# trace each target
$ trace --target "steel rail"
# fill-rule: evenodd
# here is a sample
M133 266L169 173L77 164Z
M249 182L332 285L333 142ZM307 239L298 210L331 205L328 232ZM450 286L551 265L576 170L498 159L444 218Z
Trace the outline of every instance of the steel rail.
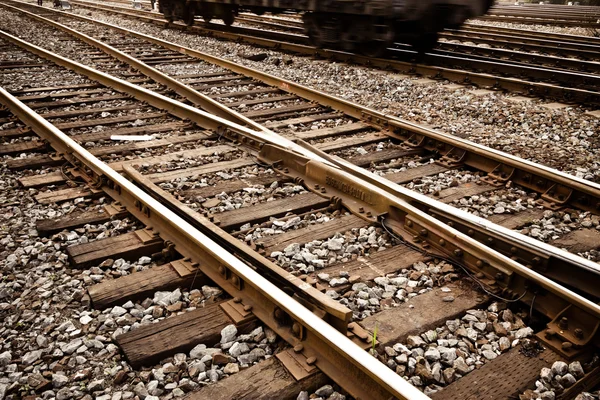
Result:
M522 24L545 25L565 26L574 27L587 27L596 28L600 27L600 23L589 21L567 20L563 20L525 16L495 14L497 15L489 15L478 17L479 20L494 21L499 21Z
M458 29L458 31L471 32L505 33L511 35L515 35L519 37L527 36L545 39L554 39L563 42L578 44L595 44L600 47L600 38L589 36L584 36L568 34L536 31L528 29L524 29L504 27L500 27L481 24L476 24L467 22Z
M142 99L152 106L164 109L175 115L180 115L193 121L206 128L222 132L224 136L232 136L227 132L234 132L236 137L245 135L256 141L256 148L260 148L261 153L266 153L265 158L278 151L286 152L286 158L282 161L290 164L291 169L306 168L305 174L313 179L324 180L329 173L348 181L354 181L359 186L364 188L364 192L376 194L381 200L372 207L379 209L392 205L423 221L442 232L467 251L486 255L492 264L493 260L502 269L509 269L527 278L535 281L554 294L584 309L593 315L600 317L600 306L593 303L507 257L489 248L460 232L429 216L395 195L399 188L392 190L396 185L381 178L357 181L353 174L358 173L368 178L367 172L347 164L344 171L337 166L348 162L332 161L332 157L325 158L320 152L278 136L257 132L198 110L184 104L110 76L47 51L4 32L0 30L0 37L16 44L35 54L86 75L91 78L118 90L127 92L137 98ZM429 199L428 204L436 205L437 201ZM408 191L404 194L408 196L413 192ZM354 208L351 203L348 208ZM593 185L593 183L581 180Z
M538 51L544 51L563 52L574 56L594 58L599 58L598 52L599 46L595 44L574 43L566 41L561 41L550 39L526 37L510 33L495 33L476 31L450 30L446 30L440 33L440 36L448 39L468 41L468 40L491 44L495 46L521 46L532 49L538 49Z
M424 400L429 398L396 374L396 373L366 352L349 339L237 258L172 211L146 193L95 157L65 134L38 115L5 90L0 87L0 100L8 107L10 111L42 137L50 141L57 151L71 155L73 159L82 163L110 181L116 190L107 188L108 194L131 210L145 208L144 214L151 215L153 219L141 217L139 212L133 211L135 215L155 226L159 227L161 236L174 240L178 243L177 250L188 256L200 261L200 267L209 277L213 277L210 269L205 267L209 256L215 263L226 267L256 292L255 297L262 296L264 304L254 304L252 310L259 319L270 320L264 315L270 315L278 307L307 329L305 340L302 341L307 348L314 347L325 350L322 354L316 354L314 364L327 375L344 375L348 381L336 382L343 387L348 387L350 383L365 383L365 389L372 390L377 387L382 387L380 391L354 392L353 395L365 399L388 399L392 397L409 400ZM224 286L226 290L236 292L230 287ZM314 342L319 342L319 346L314 346ZM183 247L182 242L188 245Z
M544 65L544 68L570 72L575 71L580 71L588 73L594 73L597 77L600 73L600 63L596 62L589 62L579 59L565 58L533 53L529 53L501 48L493 47L487 48L461 43L439 42L433 52L442 52L448 55L456 54L461 55L467 55L470 57L485 57L487 60L500 59L513 65L528 65L533 64Z
M179 23L172 23L170 27L203 34L217 38L251 44L273 49L313 55L316 57L386 69L406 73L433 77L437 79L446 79L454 82L472 84L542 97L549 97L568 102L574 102L586 104L600 104L600 92L591 90L559 86L554 84L530 81L478 72L467 71L439 66L433 66L389 59L374 58L332 50L316 48L291 42L282 42L283 35L288 39L294 37L301 38L306 42L308 38L298 35L293 35L276 32L269 32L270 36L274 35L279 36L279 40L274 40L260 37L237 34L218 29L197 26L189 27ZM165 21L152 15L142 15L122 10L125 8L116 6L108 7L90 4L86 1L77 0L72 2L86 8L115 12L115 10L121 14L164 26ZM477 60L461 59L457 57L450 61L470 67ZM480 65L494 67L495 63L479 61ZM541 68L528 67L528 70L533 74ZM509 65L498 64L498 67L509 68ZM551 74L556 74L556 71L547 70ZM449 60L444 55L440 60ZM261 34L266 31L253 30ZM518 72L512 69L512 73Z
M498 151L456 137L420 127L416 125L349 102L255 70L187 48L139 33L105 23L95 22L141 38L169 49L178 51L253 78L286 91L331 107L358 118L365 118L370 122L395 131L392 137L403 138L406 143L422 143L421 137L433 139L435 143L427 145L430 150L440 150L439 144L444 143L446 153L448 148L456 148L469 154L464 160L464 164L491 173L496 165L506 165L521 172L522 177L529 174L537 180L542 179L571 188L575 191L588 195L600 202L600 185ZM536 252L541 251L568 266L588 271L594 274L598 273L597 265L587 260L556 249L540 242L513 232L513 236L501 235L508 241L516 245L523 244ZM569 283L575 275L570 275L567 268L560 268L557 276ZM596 293L593 289L585 285L593 280L582 279L587 293ZM481 221L475 218L468 223L477 226L483 226ZM444 207L438 208L432 206L431 200L427 206L439 209L441 214ZM518 184L527 184L521 180L514 178ZM534 187L532 189L542 193L545 191ZM324 158L330 159L328 155L322 154ZM470 213L463 217L468 220Z

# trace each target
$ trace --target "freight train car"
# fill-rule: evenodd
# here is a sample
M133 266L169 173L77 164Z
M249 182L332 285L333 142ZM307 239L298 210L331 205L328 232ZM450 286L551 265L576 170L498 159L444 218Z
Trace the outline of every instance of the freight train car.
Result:
M207 23L214 19L222 19L226 25L232 25L239 12L251 12L260 15L266 12L277 13L293 11L302 13L306 33L314 45L318 47L338 49L370 55L379 55L395 41L412 44L415 49L422 51L430 50L437 41L437 33L446 28L457 28L467 19L485 14L494 0L160 0L160 10L168 21L183 20L187 25L192 25L196 16L201 16Z

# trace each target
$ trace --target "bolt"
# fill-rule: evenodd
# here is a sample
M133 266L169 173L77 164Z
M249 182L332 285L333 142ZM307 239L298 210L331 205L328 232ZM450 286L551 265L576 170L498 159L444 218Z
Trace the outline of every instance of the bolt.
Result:
M483 266L483 262L480 260L479 259L476 263L476 265L478 268L482 268Z
M368 216L366 217L372 217L373 213L372 215L372 212L368 211L366 215Z
M517 252L517 248L515 247L511 247L510 251L512 255L513 254L516 254Z
M364 213L364 207L359 207L359 213Z
M568 318L566 317L562 317L558 324L560 328L564 330L568 329Z
M406 223L406 224L408 227L412 227L413 226L413 222L410 220L409 219Z
M245 305L244 307L244 311L248 312L252 310L252 305Z
M532 260L534 264L539 264L541 261L542 260L538 257L534 257Z
M426 237L428 235L428 231L426 229L422 229L420 232L420 235L424 237Z
M239 297L235 297L233 300L234 303L238 304L242 302L242 299Z
M274 315L276 319L282 319L284 318L285 314L280 308L276 308L274 312Z
M294 322L293 326L292 324L292 329L293 333L297 336L299 335L301 331L301 327L299 323L298 322Z
M226 268L225 267L221 265L222 266L219 266L218 270L221 275L225 275L226 271Z
M582 339L584 334L583 330L579 328L576 328L574 331L575 336L580 339Z
M441 246L445 246L446 245L446 241L443 239L441 239L440 238L439 243Z
M488 245L492 245L494 243L494 239L491 237L490 236L487 240Z
M298 344L293 348L296 353L298 353L302 351L303 350L303 346L302 344Z
M311 357L307 359L306 362L308 365L312 365L316 363L317 360L316 357Z
M321 188L320 192L322 193L326 193L326 188L322 187L324 188Z
M545 332L546 339L547 338L549 339L555 336L556 334L556 332L555 331L551 329L547 329Z
M314 185L315 189L318 189L316 190L320 189L320 185L319 184L316 184Z
M451 222L449 222L446 224L450 227L454 227L454 223L450 221Z
M469 235L467 236L472 236L474 235L474 231L473 229L469 229L467 233Z
M232 280L233 284L237 286L240 282L239 277L238 277L234 275L232 278Z
M566 351L570 351L572 349L573 345L572 343L568 342L563 342L561 346L562 350Z
M463 254L462 250L458 249L455 249L454 251L454 255L457 257L461 257Z
M503 278L503 274L499 272L497 274L496 272L495 278L496 276L496 280L502 280Z

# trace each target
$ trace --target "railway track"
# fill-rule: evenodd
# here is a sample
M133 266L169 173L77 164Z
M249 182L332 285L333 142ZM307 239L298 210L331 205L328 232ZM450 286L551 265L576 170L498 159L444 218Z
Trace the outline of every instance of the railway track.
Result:
M524 24L529 24L567 26L598 28L600 27L599 16L600 18L600 8L592 6L578 6L574 7L565 5L553 5L525 4L520 6L510 5L497 5L491 8L485 16L478 18L483 20L499 21Z
M426 64L403 61L398 60L412 60L415 54L399 48L390 49L390 57L398 59L377 59L333 51L316 49L308 45L308 40L305 36L294 33L286 33L239 26L228 27L212 24L190 27L176 23L170 27L201 33L209 36L304 54L308 54L330 59L361 64L395 70L400 72L418 74L462 83L466 81L480 86L517 92L540 97L557 99L561 101L591 104L596 104L597 93L595 89L597 76L592 72L595 68L595 62L582 62L582 66L591 70L587 73L568 69L577 67L577 63L562 58L558 59L554 56L516 54L511 57L505 51L488 49L480 50L475 46L467 46L460 44L441 44L446 50L428 54L422 59ZM96 5L79 1L80 6L98 10L117 12L122 15L161 25L165 23L158 14L116 6ZM547 66L530 66L525 63L537 60ZM584 45L575 43L566 52L572 51ZM462 53L449 54L450 50L459 48ZM477 41L482 34L473 35L473 40Z
M146 63L123 69L123 55L112 51L119 61L66 35L56 38L74 53L84 54L102 69L169 96L196 96L184 100L211 108L251 128L262 122L266 129L250 130L77 65L75 70L88 76L62 88L32 88L13 93L38 111L53 107L41 115L86 146L88 153L19 105L8 93L2 92L3 101L25 124L3 130L4 155L32 151L39 153L7 161L12 169L32 169L69 162L81 168L24 176L20 182L27 188L51 186L37 195L40 202L90 202L104 192L115 200L105 210L47 220L37 225L41 234L49 234L130 214L142 224L126 235L73 245L66 249L72 268L89 268L119 257L133 260L149 255L165 263L88 288L93 307L109 307L151 296L166 287L200 285L211 279L233 298L210 309L197 309L115 337L129 363L140 366L203 343L214 347L232 318L241 333L256 317L293 346L277 357L300 380L281 379L276 382L295 393L324 383L315 366L355 397L373 398L375 392L405 398L419 398L419 394L348 343L342 334L348 331L364 349L372 346L372 332L377 331L382 350L380 359L435 398L463 398L476 380L479 393L494 393L501 398L532 385L542 366L580 352L591 355L590 347L579 348L581 341L593 343L593 328L581 325L573 303L598 316L598 307L554 282L563 282L595 300L597 284L594 264L417 196L356 166L369 166L372 171L391 171L399 165L416 163L416 168L391 172L391 182L403 182L456 167L492 164L489 185L500 183L548 180L532 190L544 191L547 207L572 203L582 209L598 200L593 184L401 121L266 75L185 48L186 59L176 55L174 46L141 36L123 37L113 43ZM545 349L542 357L526 357L502 343L471 349L463 340L460 370L441 375L441 362L433 375L436 353L430 350L432 331L454 338L445 328L466 320L465 333L478 336L471 346L483 346L483 330L473 326L499 314L508 322L507 337L530 335L522 320L527 312L512 317L497 304L486 307L493 296L516 300L548 322L549 329L561 322L562 333L540 335L557 349ZM242 113L228 112L189 90L185 93L148 66L160 66L161 60L193 65L197 75L185 78ZM259 375L281 370L280 365L260 363L192 396L235 398L241 389L231 381L252 382L269 399ZM4 42L4 52L27 62L3 65L5 74L18 67L33 71L46 63ZM493 188L467 184L431 195L447 202ZM162 134L152 141L119 145L107 142L112 135L149 134ZM64 60L2 33L3 38L64 66L75 67ZM597 372L593 369L565 394L572 396L585 385L594 385ZM427 310L424 321L398 329L397 319L413 320L415 310ZM456 266L463 265L487 291L475 291ZM424 349L419 364L411 367L405 347ZM278 291L277 287L295 295L328 325ZM199 339L195 322L214 315L214 325L202 327ZM292 144L269 131L310 142L312 146ZM445 156L439 164L418 164L439 152ZM120 171L145 190L144 194L114 173ZM217 367L204 375L207 382L225 373ZM48 142L25 139L29 127ZM274 107L245 111L249 104L265 104L265 100ZM68 188L78 178L87 178L88 187ZM506 364L524 363L507 379ZM358 144L368 150L361 159L352 149ZM211 356L212 367L232 358ZM49 157L40 152L49 145L59 154ZM473 239L492 245L507 256L492 251ZM107 126L113 129L88 132L86 127ZM92 158L92 154L110 163L110 170ZM426 209L449 226L429 217L420 210ZM349 358L355 371L340 368ZM328 255L309 251L319 245ZM561 201L564 186L573 190ZM205 60L200 75L197 56ZM256 352L243 360L261 359ZM503 333L489 321L496 336ZM570 320L565 334L563 316ZM342 293L345 302L332 301ZM350 316L361 323L348 325ZM467 353L476 364L466 364ZM392 301L382 293L393 291ZM452 344L441 342L444 352ZM160 133L177 129L179 134Z

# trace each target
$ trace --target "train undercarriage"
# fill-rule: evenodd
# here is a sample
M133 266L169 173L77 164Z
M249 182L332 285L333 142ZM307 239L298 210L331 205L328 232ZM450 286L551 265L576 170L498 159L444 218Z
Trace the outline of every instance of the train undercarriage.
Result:
M305 32L313 45L319 48L326 48L339 50L376 57L384 55L387 49L396 41L410 44L420 53L431 50L437 42L437 33L440 25L445 23L439 19L444 14L433 9L429 16L418 21L405 21L379 16L317 12L304 12L303 17ZM237 5L216 3L197 2L180 0L161 0L159 6L161 11L169 22L180 20L190 26L194 24L196 15L202 18L207 24L214 19L220 19L228 26L232 25L241 10ZM245 11L249 11L259 15L268 12L276 13L282 10L254 7Z

